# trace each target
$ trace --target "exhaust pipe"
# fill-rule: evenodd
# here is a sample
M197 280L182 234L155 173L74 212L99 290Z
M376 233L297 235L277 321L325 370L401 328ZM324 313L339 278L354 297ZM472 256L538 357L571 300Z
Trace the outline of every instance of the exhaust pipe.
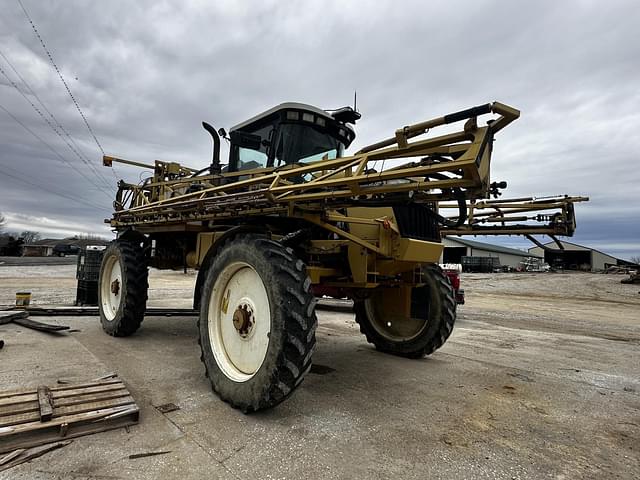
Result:
M209 173L212 175L217 175L221 173L220 158L220 138L214 127L207 123L203 121L202 124L203 128L211 135L213 142L213 151L212 162L209 168Z

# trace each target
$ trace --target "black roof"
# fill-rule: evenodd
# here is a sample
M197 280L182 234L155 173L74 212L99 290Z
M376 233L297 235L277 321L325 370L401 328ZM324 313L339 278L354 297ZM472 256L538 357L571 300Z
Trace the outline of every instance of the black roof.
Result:
M312 105L295 102L285 102L271 108L261 113L254 116L249 119L231 127L230 131L234 131L239 130L282 110L297 110L310 112L322 117L332 122L338 122L335 118L326 111ZM346 124L340 124L353 133L352 138L355 134L355 133L352 127Z

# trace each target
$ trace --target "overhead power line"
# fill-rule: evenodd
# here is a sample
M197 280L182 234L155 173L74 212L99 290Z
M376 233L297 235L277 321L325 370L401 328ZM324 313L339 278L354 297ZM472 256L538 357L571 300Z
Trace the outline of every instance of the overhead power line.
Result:
M67 145L74 154L84 163L90 168L92 169L98 179L102 180L105 186L100 186L91 179L88 180L98 188L109 194L112 186L101 176L97 170L87 159L83 158L80 154L59 131L34 103L22 92L18 86L7 74L0 66L0 72L31 106L36 112L47 124ZM108 190L104 190L106 186Z
M0 109L4 111L4 112L24 129L38 140L43 144L56 155L59 159L61 161L70 167L74 171L80 175L84 178L89 182L93 184L92 179L79 170L47 142L38 135L28 127L16 117L8 110L4 106L0 104ZM102 190L98 190L103 193L109 198L112 197Z
M30 185L47 192L72 201L75 203L79 203L97 210L106 211L110 212L110 210L82 199L51 189L40 183L34 182L13 169L13 175L5 170L6 166L3 169L3 174L9 177L19 181L25 184Z
M70 89L60 70L54 60L35 24L28 13L21 0L17 0L24 13L34 32L48 57L51 64L52 64L81 117L88 130L102 154L104 157L105 152L88 121L84 113L80 107L76 99Z
M77 152L68 144L69 148L86 164L94 170L94 171L110 190L112 189L112 185L107 182L103 175L99 175L99 173L90 162L90 161L71 135L64 127L54 114L50 111L42 100L3 52L0 49L0 55L9 66L27 90L37 101L42 108L48 115L55 124L55 125L73 145L73 146ZM32 104L32 106L41 117L46 121L47 121L46 117ZM21 90L17 89L28 102L32 103L24 94ZM4 76L8 79L11 84L15 86L7 74L3 71ZM50 125L57 134L60 135L53 126Z
M103 155L105 155L104 150L94 133L77 101L71 91L60 70L53 59L52 55L46 46L44 41L34 23L28 13L21 0L18 0L19 3L36 36L40 42L51 63L56 71L66 90L83 120L86 126Z

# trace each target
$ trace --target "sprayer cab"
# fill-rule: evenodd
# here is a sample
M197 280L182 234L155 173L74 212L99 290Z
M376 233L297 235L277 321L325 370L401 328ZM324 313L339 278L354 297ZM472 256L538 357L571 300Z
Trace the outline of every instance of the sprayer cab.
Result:
M330 113L310 105L298 103L283 103L233 127L230 131L230 153L228 171L232 172L265 168L277 168L293 165L307 164L314 161L339 158L343 156L344 150L354 141L355 133L349 123L355 123L361 115L350 107L345 107Z

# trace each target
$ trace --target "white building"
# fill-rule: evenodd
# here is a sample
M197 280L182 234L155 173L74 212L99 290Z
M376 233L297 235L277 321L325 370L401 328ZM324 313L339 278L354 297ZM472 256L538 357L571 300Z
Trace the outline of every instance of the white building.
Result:
M595 271L604 270L610 266L617 266L624 262L612 256L591 248L564 241L559 242L563 245L564 250L560 250L557 244L552 241L543 245L553 250L545 250L538 246L530 248L529 253L537 255L544 256L546 262L551 265L560 264L566 269L576 270Z
M497 257L500 265L515 268L526 258L543 258L543 255L536 252L531 252L474 241L459 237L449 236L443 238L444 249L442 263L461 263L461 256L490 257Z

